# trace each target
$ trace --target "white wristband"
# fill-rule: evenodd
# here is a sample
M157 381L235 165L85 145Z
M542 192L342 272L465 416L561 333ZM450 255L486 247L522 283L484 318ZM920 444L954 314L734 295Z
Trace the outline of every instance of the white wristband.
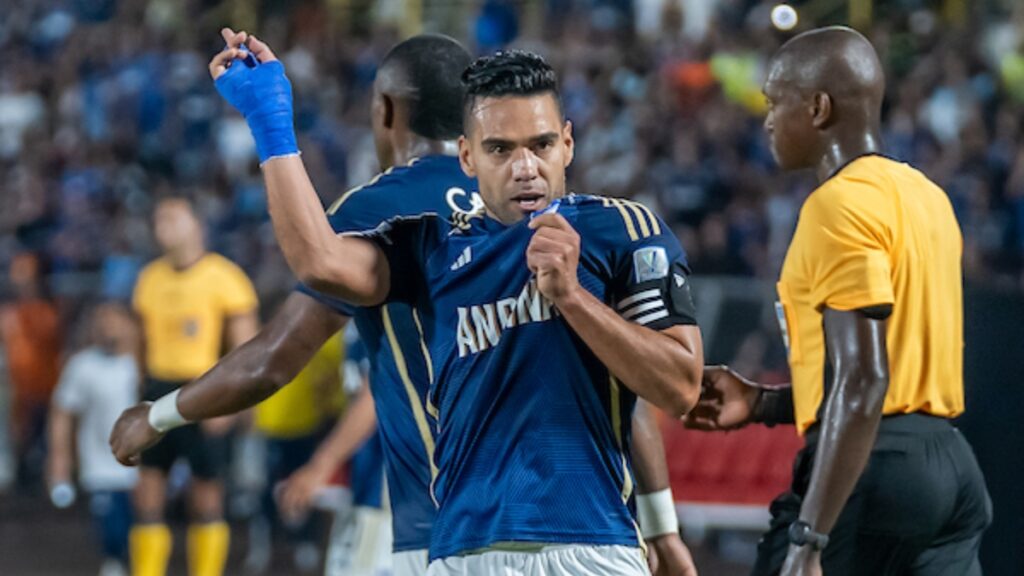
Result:
M180 388L161 397L151 405L148 415L148 421L151 426L161 434L173 429L189 423L179 412L176 404Z
M660 491L648 494L638 495L636 501L638 518L642 535L646 540L669 534L678 533L679 523L671 490L669 487Z

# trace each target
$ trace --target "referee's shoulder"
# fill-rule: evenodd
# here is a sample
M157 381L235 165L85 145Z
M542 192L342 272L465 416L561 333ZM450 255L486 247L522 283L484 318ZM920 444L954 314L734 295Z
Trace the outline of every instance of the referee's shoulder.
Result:
M804 211L819 211L827 214L889 211L893 207L897 188L892 174L886 165L873 164L869 166L853 166L844 170L823 183L811 194L804 206Z
M149 279L171 270L173 269L165 256L160 256L151 260L144 265L139 272L138 277L138 281L148 280Z
M209 251L203 258L202 264L211 272L216 275L224 275L234 277L242 276L248 279L248 276L241 266L220 253Z

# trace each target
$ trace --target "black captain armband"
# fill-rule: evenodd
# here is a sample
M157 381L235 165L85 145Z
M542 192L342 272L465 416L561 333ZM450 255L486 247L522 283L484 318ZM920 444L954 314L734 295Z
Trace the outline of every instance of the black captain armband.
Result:
M616 310L625 319L655 330L663 330L676 325L696 325L696 311L690 291L687 272L681 263L674 263L663 277L629 284L625 294L616 304Z

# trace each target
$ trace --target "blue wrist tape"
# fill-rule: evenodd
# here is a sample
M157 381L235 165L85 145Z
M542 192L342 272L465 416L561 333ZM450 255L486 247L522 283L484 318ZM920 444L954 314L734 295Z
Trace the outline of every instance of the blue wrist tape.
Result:
M251 55L229 67L214 83L220 95L242 114L246 119L256 143L257 150L261 163L272 157L295 154L298 150L293 121L292 90L282 64L278 61L259 63Z

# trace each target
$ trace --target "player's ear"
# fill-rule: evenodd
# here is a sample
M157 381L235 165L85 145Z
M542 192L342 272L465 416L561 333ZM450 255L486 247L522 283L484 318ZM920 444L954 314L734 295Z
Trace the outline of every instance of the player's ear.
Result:
M476 178L476 171L470 148L470 144L465 135L460 135L458 142L459 152L458 156L462 170L469 178Z
M574 157L574 140L572 132L572 122L566 119L562 129L562 136L563 142L566 148L566 153L564 162L564 166L567 168L572 162Z
M812 125L817 129L825 128L831 122L832 108L832 102L831 97L828 93L822 92L816 92L812 97Z
M380 97L381 101L380 112L382 114L381 121L381 125L388 130L393 129L395 120L395 102L388 94L381 94Z

